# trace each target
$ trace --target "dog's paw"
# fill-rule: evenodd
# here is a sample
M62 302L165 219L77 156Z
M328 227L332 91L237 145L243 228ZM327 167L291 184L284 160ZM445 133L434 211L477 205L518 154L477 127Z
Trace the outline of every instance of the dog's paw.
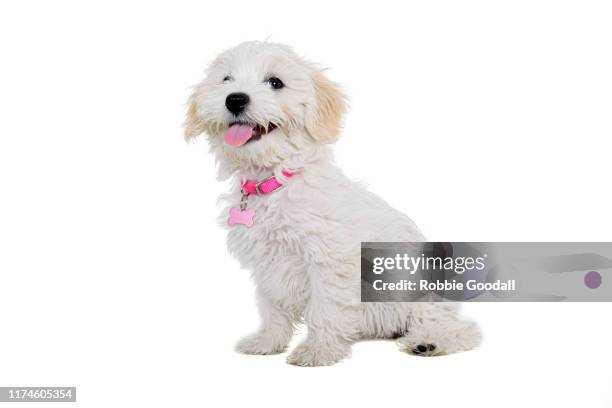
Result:
M325 366L332 365L350 356L351 350L349 345L325 343L309 340L308 339L296 347L287 358L287 363L299 366Z
M256 334L250 335L240 340L235 347L235 351L243 354L254 355L266 355L277 354L285 352L287 348L287 345L279 341L273 337L265 334L257 333Z
M437 355L436 352L437 346L432 343L421 343L416 345L406 344L402 343L398 341L398 346L401 350L417 356L433 356Z
M412 328L402 337L397 340L397 345L400 350L413 355L424 356L436 356L445 355L470 350L477 347L480 343L481 339L480 331L477 325L468 321L449 321L421 326L416 326Z

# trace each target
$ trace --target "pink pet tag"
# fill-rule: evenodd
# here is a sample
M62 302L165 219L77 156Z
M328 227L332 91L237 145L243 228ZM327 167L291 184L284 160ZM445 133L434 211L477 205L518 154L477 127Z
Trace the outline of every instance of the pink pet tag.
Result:
M233 207L230 210L228 221L228 224L231 225L241 224L247 227L252 227L253 223L253 218L255 214L255 210L251 209L246 209L248 197L249 194L243 193L240 204L240 208Z
M252 209L241 210L241 209L233 207L230 210L228 221L229 225L241 224L247 227L251 227L253 224L253 218L256 212Z

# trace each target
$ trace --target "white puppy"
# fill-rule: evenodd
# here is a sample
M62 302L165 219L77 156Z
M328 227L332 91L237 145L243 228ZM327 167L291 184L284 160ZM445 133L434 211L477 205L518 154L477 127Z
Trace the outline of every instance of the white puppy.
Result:
M236 350L246 354L273 354L285 351L298 323L304 322L308 328L307 338L286 358L289 363L305 366L331 365L350 355L352 342L365 338L398 338L400 349L419 355L440 355L471 349L479 344L480 334L476 324L459 320L456 306L448 303L360 303L360 241L424 241L422 234L410 219L358 184L348 179L334 163L330 146L338 137L346 104L344 96L336 85L325 77L321 69L299 57L288 46L267 42L246 42L221 54L209 67L206 78L197 85L190 100L185 126L186 138L205 132L218 162L220 179L233 178L233 191L222 198L227 205L221 214L222 222L229 228L228 243L230 251L244 267L251 270L257 289L258 306L262 322L260 330L237 343Z

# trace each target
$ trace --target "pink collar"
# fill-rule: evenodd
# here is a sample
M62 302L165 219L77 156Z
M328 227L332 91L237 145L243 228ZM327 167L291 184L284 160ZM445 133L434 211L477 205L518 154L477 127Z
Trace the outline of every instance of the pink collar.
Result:
M272 193L284 185L276 179L275 175L267 178L260 181L252 180L247 180L241 184L241 190L244 195L263 195ZM295 175L296 171L283 170L282 172L284 176L288 179Z

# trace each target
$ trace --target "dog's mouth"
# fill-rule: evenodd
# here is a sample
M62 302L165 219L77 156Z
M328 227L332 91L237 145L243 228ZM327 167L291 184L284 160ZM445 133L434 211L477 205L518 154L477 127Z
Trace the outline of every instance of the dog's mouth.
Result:
M278 127L275 124L271 123L267 125L267 127L254 123L242 122L231 122L228 128L224 135L224 140L226 144L236 147L238 147L257 140L261 139L262 135L268 134Z

